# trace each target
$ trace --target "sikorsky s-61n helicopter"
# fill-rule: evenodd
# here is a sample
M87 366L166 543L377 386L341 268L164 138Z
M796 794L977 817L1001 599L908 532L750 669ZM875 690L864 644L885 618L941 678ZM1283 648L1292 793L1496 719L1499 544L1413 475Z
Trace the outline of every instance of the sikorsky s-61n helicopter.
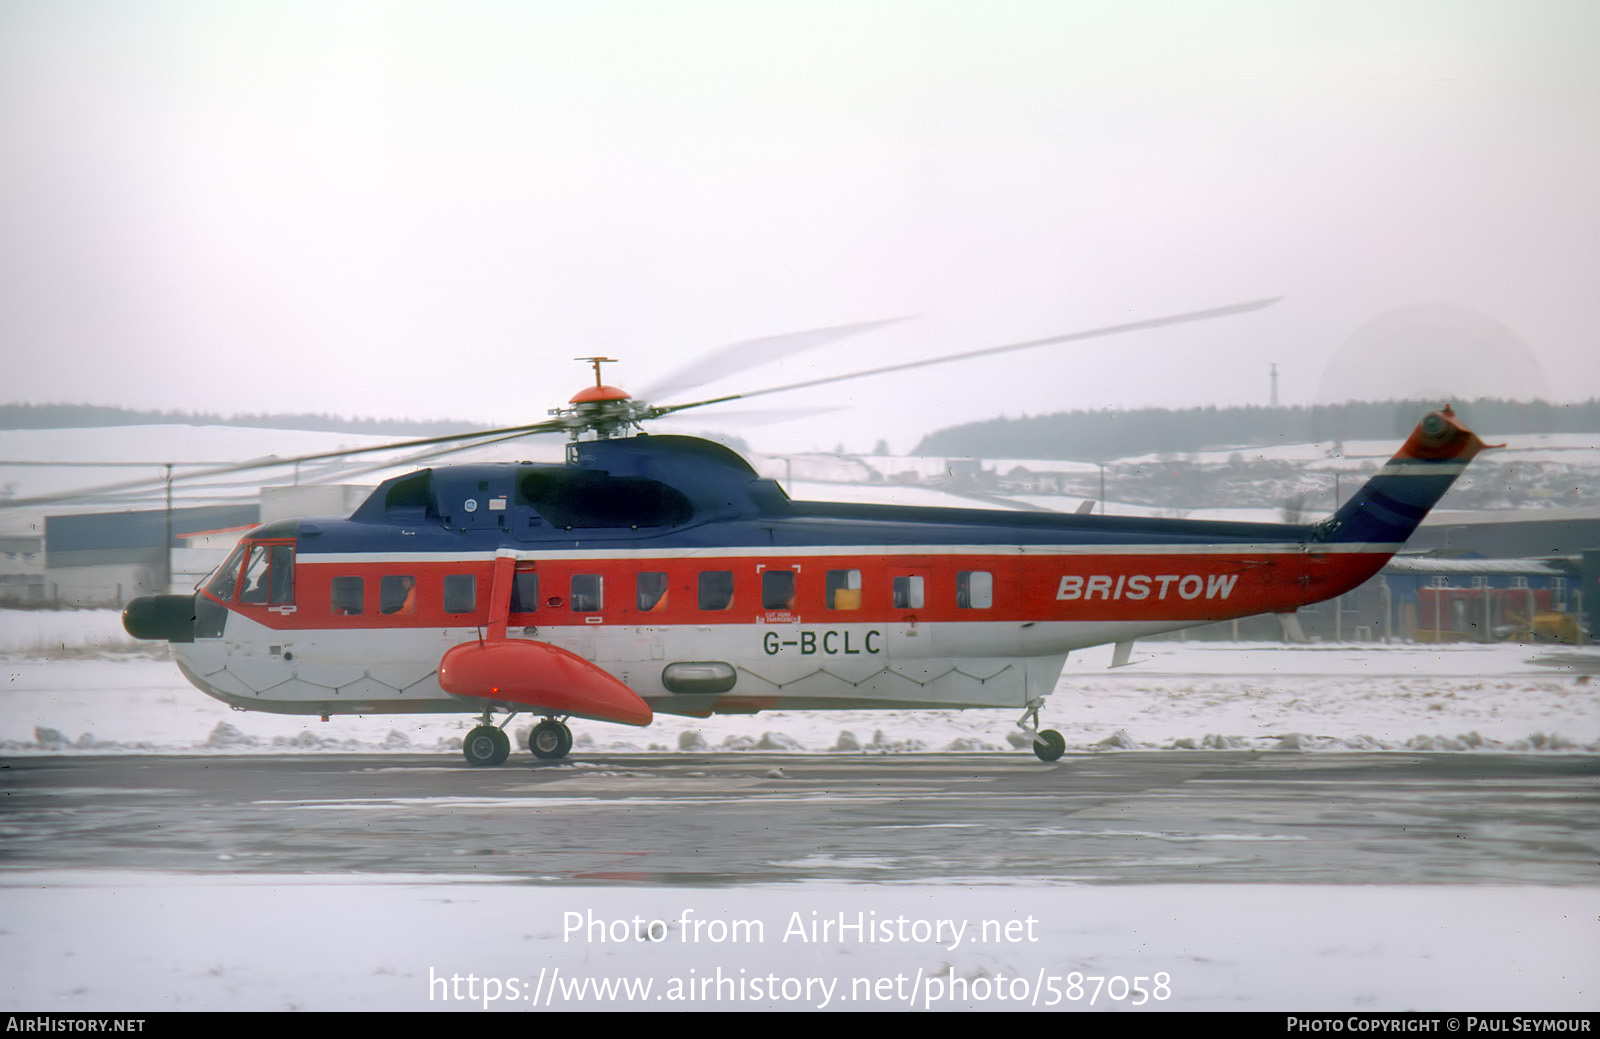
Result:
M520 711L541 715L528 740L537 759L560 759L572 746L569 717L644 726L658 713L699 717L774 709L1013 708L1039 759L1054 761L1065 751L1060 733L1039 727L1039 712L1073 650L1116 642L1121 656L1137 637L1269 611L1286 612L1349 591L1372 575L1394 554L1484 444L1446 409L1427 414L1388 464L1329 519L1305 526L795 501L730 449L698 438L637 432L639 423L691 407L954 359L1235 314L1266 306L1262 300L687 404L659 406L639 402L597 379L548 421L473 436L502 438L549 431L571 434L564 464L507 463L436 466L386 481L349 517L275 521L253 529L193 595L147 595L127 605L123 624L134 637L168 640L182 673L198 688L237 708L310 715L467 711L481 718L462 748L470 765L500 765L511 751L505 725Z

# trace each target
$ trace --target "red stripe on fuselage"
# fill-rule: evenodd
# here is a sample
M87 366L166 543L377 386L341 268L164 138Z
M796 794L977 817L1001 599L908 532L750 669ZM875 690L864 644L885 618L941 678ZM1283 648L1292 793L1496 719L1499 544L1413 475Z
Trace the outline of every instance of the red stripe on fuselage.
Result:
M538 574L539 607L510 614L512 626L781 624L788 623L981 622L1210 621L1290 609L1335 596L1365 581L1389 559L1388 552L1245 551L1231 555L1213 551L1202 554L993 554L770 556L517 560L516 570ZM235 603L229 606L278 631L488 626L491 622L492 559L318 563L315 555L302 555L296 566L294 609ZM794 570L794 599L791 609L763 609L763 571ZM699 608L701 573L731 572L734 591L729 607L717 611ZM476 603L470 613L447 613L444 607L444 579L455 574L476 578ZM860 571L859 607L828 608L829 571ZM992 602L987 608L958 606L959 575L971 571L992 575ZM363 579L364 609L360 615L336 614L332 608L332 580L354 577ZM380 580L398 575L416 579L409 605L394 613L380 613ZM601 610L573 610L573 577L596 574L602 579L603 601ZM636 579L643 573L667 574L667 593L655 609L640 609ZM922 605L895 606L894 577L923 577Z

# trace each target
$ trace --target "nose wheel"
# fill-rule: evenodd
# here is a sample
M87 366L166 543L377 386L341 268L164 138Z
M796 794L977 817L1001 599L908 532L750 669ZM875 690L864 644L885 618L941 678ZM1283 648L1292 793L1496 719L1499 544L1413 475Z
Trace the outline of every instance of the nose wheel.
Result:
M570 729L563 723L553 718L547 718L536 725L529 734L529 749L537 757L544 760L556 760L566 756L572 747L573 739Z
M1066 746L1065 739L1058 731L1051 729L1039 730L1038 712L1043 703L1041 698L1029 702L1016 724L1033 738L1032 748L1035 754L1042 762L1055 762L1063 756Z

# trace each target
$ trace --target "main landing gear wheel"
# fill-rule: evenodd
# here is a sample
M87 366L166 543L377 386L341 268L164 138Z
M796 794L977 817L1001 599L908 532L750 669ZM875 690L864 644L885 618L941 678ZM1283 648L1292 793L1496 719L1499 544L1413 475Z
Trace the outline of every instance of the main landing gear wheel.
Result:
M573 741L572 733L566 725L554 719L546 719L536 725L529 734L529 748L536 757L546 760L555 760L564 757L570 751Z
M503 730L492 725L479 725L469 732L463 742L463 753L469 765L476 766L496 766L501 764L509 757L510 747L510 739Z
M1063 756L1066 746L1064 737L1056 730L1051 729L1039 731L1033 745L1034 752L1039 759L1046 762L1054 762Z

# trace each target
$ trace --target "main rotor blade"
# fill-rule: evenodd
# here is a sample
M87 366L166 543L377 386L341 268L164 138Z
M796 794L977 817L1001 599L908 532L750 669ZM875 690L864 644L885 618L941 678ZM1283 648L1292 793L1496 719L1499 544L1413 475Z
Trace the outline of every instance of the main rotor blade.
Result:
M751 339L727 345L673 371L638 393L636 399L648 401L693 388L752 367L900 322L907 318L892 318Z
M889 373L936 365L1049 345L1073 342L1184 323L1235 315L1263 309L1279 301L1282 297L1266 299L1184 313L1020 342L820 378L684 404L660 406L652 410L657 417L686 409Z
M569 427L561 420L547 420L529 425L438 436L282 458L272 457L172 474L170 479L175 483L266 468L282 467L384 451L398 450L471 440L491 442L539 433L563 431ZM66 494L0 500L0 508L61 504L106 494L164 486L167 480L164 476L104 485Z

